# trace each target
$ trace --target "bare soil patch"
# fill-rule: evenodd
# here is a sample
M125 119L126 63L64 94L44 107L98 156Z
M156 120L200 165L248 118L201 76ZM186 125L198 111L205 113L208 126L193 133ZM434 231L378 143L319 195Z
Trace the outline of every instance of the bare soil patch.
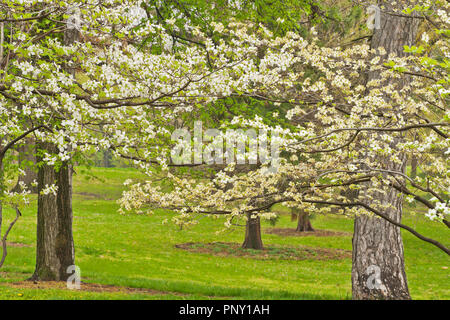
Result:
M84 198L88 199L94 199L111 200L116 200L106 195L94 193L84 192L78 192L74 194L84 197Z
M81 282L79 291L93 292L108 293L114 293L114 292L135 294L146 294L153 295L160 294L162 295L167 294L178 295L182 296L185 294L174 292L167 292L144 288L138 288L109 285L91 283L87 283ZM15 288L22 289L53 289L68 290L66 282L60 281L19 281L21 282L5 283L1 283L4 285Z
M14 279L22 278L24 277L24 273L16 272L8 272L0 271L0 279L9 279L16 278ZM2 284L1 281L0 284Z
M347 236L351 236L351 234L346 232L335 231L329 230L319 230L311 231L297 232L296 229L292 228L269 228L265 230L265 233L270 234L275 234L281 236L285 236L283 237L290 236L303 237L307 236L326 237Z
M176 246L174 247L192 252L209 254L217 256L224 256L241 257L262 260L337 260L351 258L351 251L341 249L321 248L316 248L303 246L295 247L269 246L262 250L245 249L241 248L241 245L236 243L214 242L210 243L186 243L174 245Z
M14 242L8 242L7 240L6 245L7 243L7 247L33 247L32 245L20 243ZM1 241L0 243L1 245Z

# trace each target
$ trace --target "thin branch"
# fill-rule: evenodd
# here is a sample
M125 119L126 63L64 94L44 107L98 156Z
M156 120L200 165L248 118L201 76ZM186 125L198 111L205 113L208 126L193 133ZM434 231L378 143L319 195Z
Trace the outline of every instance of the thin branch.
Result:
M0 22L4 22L17 23L29 21L37 20L45 18L58 11L59 11L59 8L56 8L55 10L47 12L47 13L32 17L27 18L13 19L8 18L6 19L0 19Z
M320 139L336 133L347 131L365 131L388 132L402 132L407 131L412 129L427 128L432 128L440 126L445 127L449 127L450 125L449 123L427 123L425 124L418 124L410 125L402 127L394 128L391 127L387 128L366 127L356 128L344 128L336 129L324 134L311 138L295 143L298 144L307 142Z
M450 249L445 246L439 242L433 239L424 236L419 233L412 228L394 220L375 209L364 203L360 202L348 203L332 202L317 200L312 200L302 199L303 202L323 204L350 207L360 206L398 227L404 229L408 231L418 238L426 242L430 243L434 245L449 255L450 255Z
M16 206L16 216L14 220L11 223L5 233L2 239L2 257L0 261L0 268L2 267L6 258L7 254L7 238L11 230L21 215L22 215L19 209Z
M31 133L41 128L45 128L51 132L53 131L48 127L45 125L41 125L30 129L13 140L8 143L4 148L0 150L0 159L2 159L8 150L9 149L16 143Z

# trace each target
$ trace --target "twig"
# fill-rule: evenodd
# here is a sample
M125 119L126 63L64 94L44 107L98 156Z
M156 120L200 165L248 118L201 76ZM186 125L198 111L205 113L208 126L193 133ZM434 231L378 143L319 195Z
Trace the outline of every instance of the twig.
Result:
M5 233L2 239L2 257L0 261L0 268L2 267L6 258L7 254L7 242L6 244L7 238L11 230L21 215L22 215L19 209L16 206L16 217L11 223Z

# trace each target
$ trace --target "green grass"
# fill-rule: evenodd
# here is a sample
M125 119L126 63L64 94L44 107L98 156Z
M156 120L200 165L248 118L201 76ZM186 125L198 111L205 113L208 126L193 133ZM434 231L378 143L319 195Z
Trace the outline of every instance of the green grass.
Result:
M116 201L124 188L122 182L127 178L140 179L139 173L133 169L93 168L91 173L101 179L90 178L82 168L78 168L74 180L74 235L76 250L76 263L81 269L82 281L96 283L158 290L164 293L156 295L121 293L105 293L49 289L36 290L9 287L4 283L24 280L32 274L35 262L36 218L35 201L23 211L23 215L9 237L9 241L28 244L33 247L11 247L0 280L0 299L255 299L349 299L351 295L351 259L319 261L315 260L304 260L300 261L275 259L261 260L244 257L222 257L210 254L197 253L175 248L174 245L189 242L241 242L245 231L241 227L218 235L224 223L222 219L203 218L199 224L186 230L180 230L172 225L163 225L162 221L172 215L161 210L150 216L119 215ZM407 275L412 299L446 299L450 298L449 273L449 259L443 252L403 231ZM267 245L295 247L301 245L312 247L351 249L351 236L337 237L283 237L263 233L263 242ZM444 226L426 221L422 217L406 215L404 222L426 235L449 245L448 232ZM354 229L352 220L331 216L318 216L313 221L314 228L350 232ZM277 227L295 227L288 214L282 215L277 223ZM6 210L6 221L13 217L12 210ZM270 227L269 223L263 223L263 229Z

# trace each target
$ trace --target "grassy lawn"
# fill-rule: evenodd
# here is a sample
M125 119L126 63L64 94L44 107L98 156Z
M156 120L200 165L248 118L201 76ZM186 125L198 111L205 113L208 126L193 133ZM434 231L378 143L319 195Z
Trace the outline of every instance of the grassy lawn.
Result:
M23 215L9 237L9 241L28 245L10 247L6 263L0 274L0 299L349 299L351 295L351 257L335 260L310 260L254 259L250 257L219 256L207 253L186 251L174 245L190 242L210 243L215 241L241 243L245 232L241 227L218 235L216 231L222 230L223 219L204 218L197 226L182 231L170 224L164 226L161 222L172 214L161 211L149 216L119 215L116 201L124 188L122 183L126 178L139 179L139 174L132 169L104 168L93 168L90 173L102 179L91 178L82 168L78 168L74 179L74 234L76 250L76 262L80 269L83 282L134 288L145 288L155 290L153 294L136 291L97 292L47 288L39 289L13 286L7 284L25 280L32 275L35 259L36 222L35 203L22 211ZM403 231L408 282L413 299L450 299L449 259L443 252ZM319 216L312 221L314 228L348 232L348 236L316 237L282 237L272 234L263 234L263 240L266 246L313 247L351 250L352 220L331 216L325 217ZM448 230L437 223L426 222L422 217L406 214L404 222L426 235L449 245ZM277 223L276 228L295 227L288 215L282 215ZM6 210L6 223L14 216L12 210ZM264 221L263 229L273 227Z

